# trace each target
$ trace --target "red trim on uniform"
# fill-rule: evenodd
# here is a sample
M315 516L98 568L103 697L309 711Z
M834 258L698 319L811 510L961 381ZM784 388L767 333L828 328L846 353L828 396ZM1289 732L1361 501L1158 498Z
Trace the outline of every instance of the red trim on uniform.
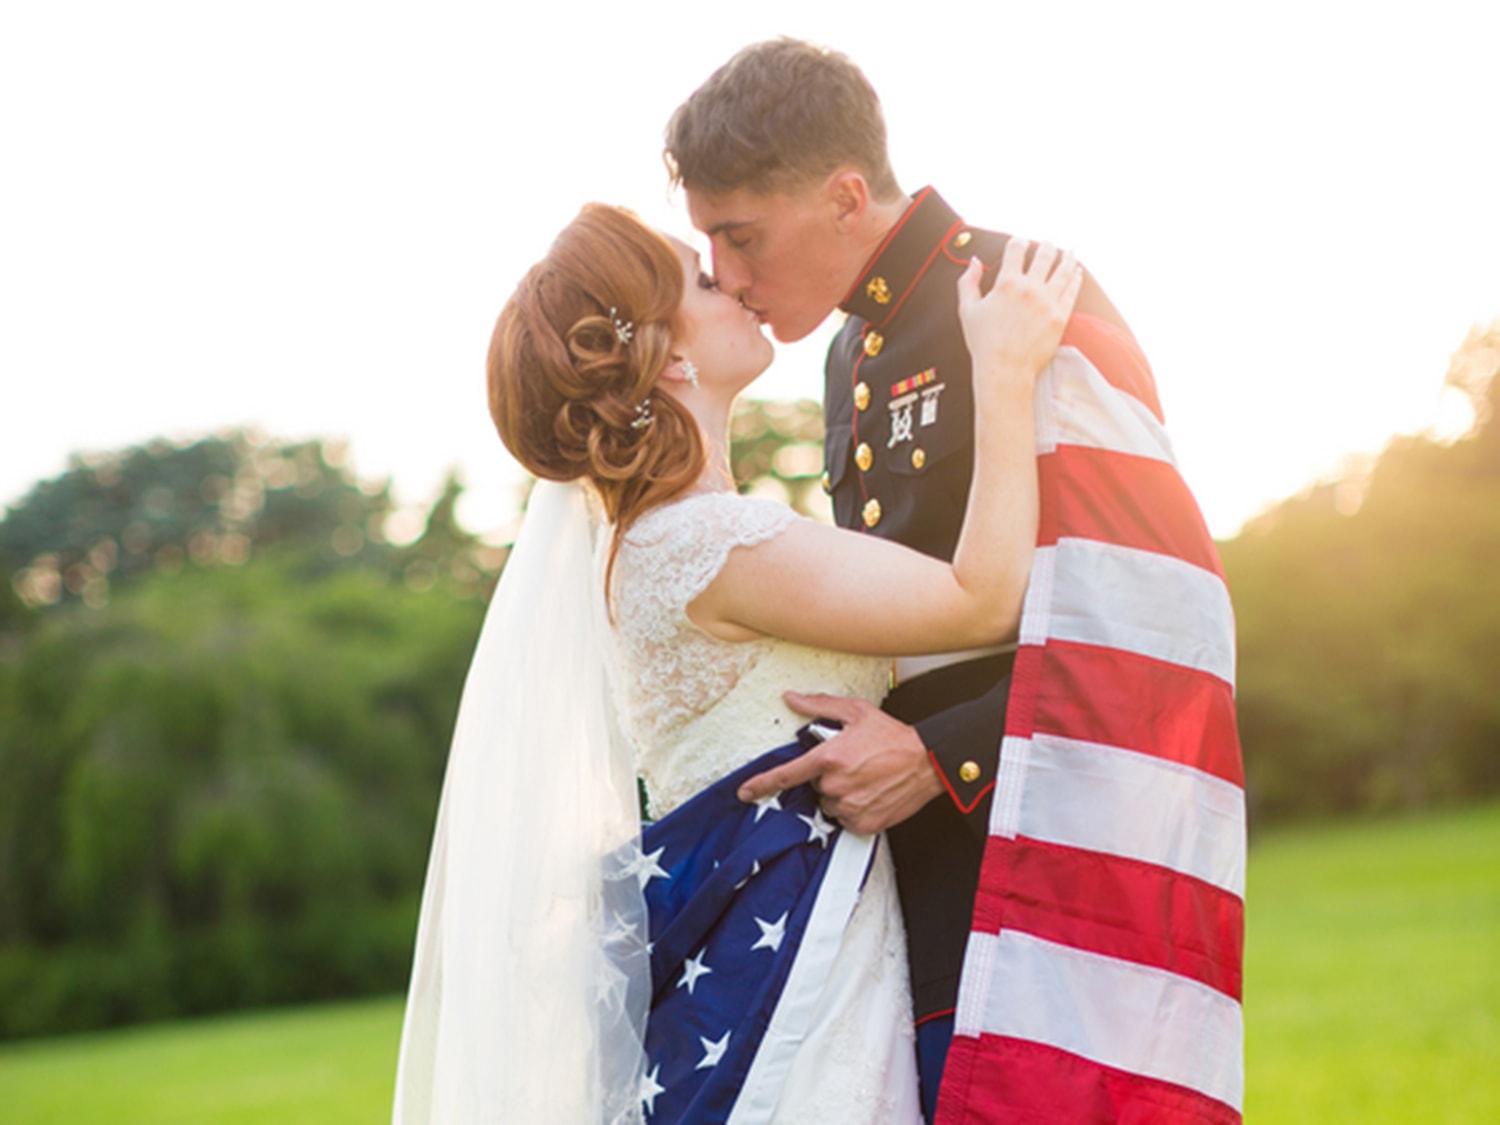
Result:
M1046 498L1040 514L1038 546L1054 545L1066 530L1066 537L1089 539L1172 556L1223 577L1218 554L1206 524L1176 468L1167 462L1111 450L1075 445L1063 445L1038 459L1040 494Z
M995 782L992 778L989 784L980 790L970 804L965 805L949 781L936 756L929 750L928 755L933 767L943 784L955 806L963 813L967 815L975 809L986 794L994 788Z
M949 1054L936 1117L936 1125L991 1125L995 1122L1110 1122L1116 1125L1157 1125L1186 1122L1196 1125L1239 1125L1242 1116L1233 1107L1187 1087L1115 1069L1048 1045L1007 1037L986 1034L979 1037L955 1036ZM984 1066L975 1065L982 1050Z
M1024 738L1035 731L1129 750L1193 768L1240 787L1245 783L1235 719L1234 690L1218 676L1121 650L1053 639L1042 649L1023 650L1016 659L1035 651L1041 679L1029 728L1009 730Z
M907 298L915 289L936 258L945 248L956 231L967 226L962 220L958 220L948 228L943 237L932 250L909 284L897 300L895 300L880 323L880 328L886 326L895 317Z
M1142 402L1159 421L1164 423L1164 417L1150 369L1139 345L1129 333L1117 325L1086 313L1075 313L1070 319L1062 340L1062 346L1072 346L1081 351L1111 385Z
M932 193L933 188L929 186L920 191L867 261L848 292L840 303L840 308L852 299L878 260L907 221L918 209L927 196Z
M954 1016L957 1009L951 1008L945 1010L934 1012L920 1018L914 1020L913 1027L919 1027L929 1021L947 1016Z
M974 927L977 932L1017 931L1073 948L1169 972L1200 983L1238 1001L1242 997L1244 903L1239 896L1192 876L1145 861L1030 839L992 836L986 842L985 864L1003 879L1003 891L982 882L976 900Z

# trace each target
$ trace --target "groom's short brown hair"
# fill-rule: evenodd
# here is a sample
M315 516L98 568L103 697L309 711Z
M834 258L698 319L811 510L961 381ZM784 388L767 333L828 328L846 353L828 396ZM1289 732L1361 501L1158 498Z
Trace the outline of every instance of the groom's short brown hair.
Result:
M783 38L746 46L718 70L675 111L666 129L664 157L674 183L711 194L745 188L758 193L791 189L827 175L840 165L851 164L863 173L875 198L886 200L900 195L887 153L886 129L878 96L861 71L842 53L794 39Z

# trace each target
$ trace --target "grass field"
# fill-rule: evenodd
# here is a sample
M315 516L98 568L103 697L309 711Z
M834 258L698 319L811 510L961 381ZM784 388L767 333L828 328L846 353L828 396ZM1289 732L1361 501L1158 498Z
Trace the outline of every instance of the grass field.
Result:
M1247 1120L1258 1125L1500 1122L1500 806L1422 819L1281 831L1257 840L1251 856L1247 979L1248 1061ZM0 1120L10 1125L217 1125L356 1125L387 1121L401 1005L394 999L170 1025L0 1047Z
M1252 849L1249 873L1246 1004L1247 1022L1247 1121L1271 1123L1500 1123L1500 805L1417 820L1287 831L1269 836Z

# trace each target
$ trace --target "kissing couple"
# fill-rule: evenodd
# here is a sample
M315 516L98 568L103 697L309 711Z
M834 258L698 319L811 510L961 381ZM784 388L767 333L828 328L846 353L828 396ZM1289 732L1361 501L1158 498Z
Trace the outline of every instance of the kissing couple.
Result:
M488 358L490 409L505 447L539 480L479 640L461 704L430 861L401 1050L395 1123L985 1122L1239 1121L1242 1092L1243 783L1233 709L1234 619L1213 543L1175 466L1149 366L1119 313L1069 252L968 225L930 188L906 193L891 172L880 101L858 67L838 53L786 38L745 48L687 98L666 127L666 159L713 260L617 208L591 204L561 232L501 311ZM834 526L737 492L728 467L732 403L772 362L771 342L804 338L837 309L846 315L826 362L825 465ZM1017 152L1014 176L1046 175Z

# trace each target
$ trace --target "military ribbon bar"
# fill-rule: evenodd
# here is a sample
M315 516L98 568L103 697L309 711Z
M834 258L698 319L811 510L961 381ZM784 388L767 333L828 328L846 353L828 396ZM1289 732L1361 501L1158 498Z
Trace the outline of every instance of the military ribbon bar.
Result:
M931 383L936 379L936 368L928 368L920 373L892 385L890 392L892 398L899 397Z

